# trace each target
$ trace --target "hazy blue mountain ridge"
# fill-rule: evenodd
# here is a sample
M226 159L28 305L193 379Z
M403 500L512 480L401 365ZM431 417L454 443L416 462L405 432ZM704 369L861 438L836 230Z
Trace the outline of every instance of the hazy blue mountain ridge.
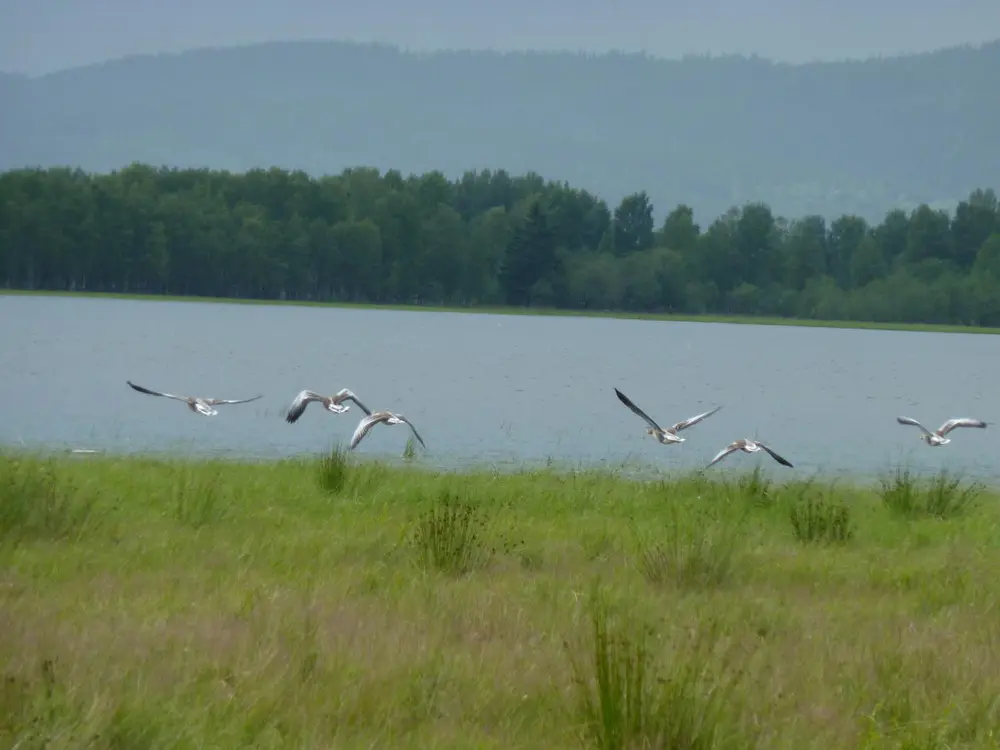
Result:
M613 203L637 189L649 191L660 219L677 203L688 203L703 222L745 200L766 200L781 215L856 213L879 220L890 207L924 202L949 207L973 188L994 183L1000 171L1000 42L893 59L792 65L736 56L674 60L619 54L445 52L409 54L387 46L332 42L295 42L130 58L31 78L13 75L0 77L0 107L5 114L0 137L0 167L71 165L102 173L133 162L243 170L274 165L322 174L361 164L416 173L439 169L451 178L471 169L502 168L516 174L531 171L591 190Z

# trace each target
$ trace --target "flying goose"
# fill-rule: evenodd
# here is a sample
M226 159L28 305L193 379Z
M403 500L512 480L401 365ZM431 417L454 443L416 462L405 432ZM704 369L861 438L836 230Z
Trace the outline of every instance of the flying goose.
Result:
M774 460L783 465L793 468L793 464L786 459L775 452L762 442L745 438L734 441L718 453L706 467L707 468L720 461L727 456L737 451L742 451L749 454L763 450L769 454Z
M310 402L321 402L325 409L336 414L341 414L349 411L350 406L341 404L345 401L353 401L366 415L370 415L371 411L359 401L353 392L346 388L341 390L332 396L325 396L307 389L299 392L286 413L285 418L288 423L295 423L301 416Z
M219 413L213 407L218 405L246 403L262 398L262 394L248 399L232 400L186 396L154 391L135 384L127 380L127 384L133 389L141 393L173 399L185 402L191 411L207 416L214 416Z
M615 393L620 401L648 424L647 433L654 436L660 443L666 445L683 442L686 438L678 437L678 432L694 425L717 412L722 406L717 406L709 411L679 422L664 430L651 418L619 390L615 388Z
M352 436L348 449L352 451L377 423L382 423L386 425L407 424L421 445L426 448L424 441L413 425L404 415L386 410L367 414L362 418Z
M954 429L960 427L987 428L987 422L970 418L955 418L947 420L936 430L932 432L915 419L907 417L897 417L898 424L917 426L921 431L919 437L932 447L944 445L952 441L945 436Z

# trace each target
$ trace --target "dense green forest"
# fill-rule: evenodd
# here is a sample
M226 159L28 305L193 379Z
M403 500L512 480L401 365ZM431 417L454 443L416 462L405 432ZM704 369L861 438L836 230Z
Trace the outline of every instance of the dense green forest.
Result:
M658 226L648 194L638 190L613 208L589 192L531 174L513 176L503 171L470 172L451 182L438 171L415 176L360 167L315 180L303 172L259 169L240 174L208 170L179 170L135 164L102 176L65 168L12 170L0 175L0 281L13 288L385 303L540 306L590 310L767 315L808 318L1000 326L1000 213L993 189L977 189L951 214L922 205L911 211L892 210L875 226L853 214L828 222L818 214L785 220L763 203L743 203L701 226L689 206L677 205Z
M303 170L316 177L359 164L417 174L437 170L456 180L468 169L505 169L516 175L530 171L589 190L615 205L633 191L645 191L657 207L656 222L662 224L667 208L684 202L700 216L714 216L749 201L764 201L784 216L855 214L876 222L892 207L914 208L922 202L951 211L972 186L993 184L1000 171L1000 43L892 58L792 65L733 55L666 60L638 54L547 52L409 52L387 45L305 41L132 57L36 77L0 76L0 168L71 166L102 173L133 162L244 171L260 166Z

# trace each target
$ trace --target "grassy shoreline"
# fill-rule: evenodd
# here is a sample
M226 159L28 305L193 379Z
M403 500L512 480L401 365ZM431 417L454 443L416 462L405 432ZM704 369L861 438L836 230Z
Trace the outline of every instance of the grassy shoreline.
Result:
M0 295L43 296L185 302L361 309L503 315L533 315L567 317L589 317L675 322L739 324L872 330L983 334L1000 334L1000 328L938 324L900 323L882 323L866 321L839 321L730 315L684 315L606 311L591 311L548 308L480 307L448 307L396 304L376 304L275 300L119 293L22 290L0 289Z
M247 464L134 457L0 455L0 746L95 747L287 747L620 748L993 747L1000 724L1000 652L993 647L1000 630L993 608L998 595L1000 491L896 475L884 485L793 481L776 485L758 472L725 479L692 475L639 483L604 472L447 473L354 460L335 451L330 457Z

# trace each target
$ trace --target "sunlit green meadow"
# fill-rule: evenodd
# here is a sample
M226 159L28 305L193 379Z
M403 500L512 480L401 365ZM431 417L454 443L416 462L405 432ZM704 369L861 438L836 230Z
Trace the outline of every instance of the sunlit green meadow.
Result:
M410 748L993 748L1000 738L1000 575L1000 492L945 477L918 482L901 473L869 487L791 480L788 475L715 472L641 481L599 472L446 473L375 463L336 450L328 458L251 464L94 456L5 455L0 468L0 747L37 748Z

